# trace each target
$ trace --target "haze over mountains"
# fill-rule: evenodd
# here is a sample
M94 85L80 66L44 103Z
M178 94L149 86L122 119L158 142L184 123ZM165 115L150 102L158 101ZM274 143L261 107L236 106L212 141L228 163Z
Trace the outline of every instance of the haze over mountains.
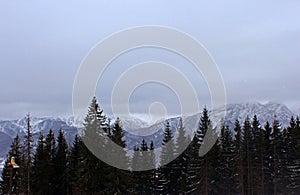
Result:
M229 104L226 108L226 112L225 123L232 127L236 119L243 121L248 115L251 119L256 114L262 126L267 121L272 123L275 115L284 127L288 125L291 116L296 114L288 109L284 104L272 103L263 104L254 102L254 103ZM145 121L139 118L131 118L121 119L122 125L125 130L131 130L124 135L127 142L127 148L132 149L135 145L139 145L142 139L145 139L148 143L153 139L155 147L159 147L162 141L165 121L162 121L155 124L149 124ZM61 128L65 133L67 141L71 144L74 139L74 137L78 132L78 128L83 128L78 126L73 117L63 118L46 117L42 118L32 117L31 122L34 138L36 141L40 133L47 134L51 128L56 136ZM0 170L3 163L13 138L18 134L23 139L25 135L27 126L26 123L26 117L18 120L4 120L0 121ZM175 117L173 118L167 119L170 123L172 130L175 133L179 119L179 117ZM184 121L194 121L194 123L199 120L200 114L196 114L196 115L184 117ZM149 133L143 136L139 136L134 133L139 131L148 131L154 132L153 134ZM225 111L225 108L219 108L209 113L212 115ZM185 124L187 127L189 124Z

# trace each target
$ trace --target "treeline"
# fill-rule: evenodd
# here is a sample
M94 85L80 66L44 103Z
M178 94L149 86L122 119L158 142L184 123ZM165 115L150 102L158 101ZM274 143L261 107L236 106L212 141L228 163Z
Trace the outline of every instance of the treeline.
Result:
M95 97L90 106L85 120L83 133L76 137L72 145L68 147L63 130L55 137L51 129L46 136L40 135L35 151L31 155L29 150L32 146L31 133L27 133L26 144L21 144L18 136L14 139L7 157L6 165L8 165L11 157L15 157L15 161L21 168L10 170L10 166L5 166L2 173L2 180L0 184L1 194L9 194L11 189L12 194L134 194L267 194L300 194L300 123L299 118L291 118L289 127L282 128L276 117L271 123L261 124L255 115L252 119L247 118L241 122L236 120L233 130L225 124L213 130L207 109L204 108L200 118L199 126L192 140L186 133L182 120L180 120L177 129L178 136L174 137L169 122L165 124L163 140L159 157L154 151L155 147L152 140L149 144L144 140L134 148L133 154L128 154L126 148L127 144L121 124L120 119L116 120L112 126L99 106ZM113 159L116 155L123 162L116 162L127 166L128 171L115 168L103 162L93 155L83 142L87 141L98 150L103 151L103 155L109 154ZM204 142L204 135L209 136L207 140L212 140L217 137L217 141L209 152L203 156L199 156L199 148L207 146ZM121 152L116 152L103 137L103 133L125 150ZM166 165L157 167L157 160L160 165L171 160L173 154L179 157ZM130 171L156 166L156 169L145 171ZM185 152L178 146L190 143Z

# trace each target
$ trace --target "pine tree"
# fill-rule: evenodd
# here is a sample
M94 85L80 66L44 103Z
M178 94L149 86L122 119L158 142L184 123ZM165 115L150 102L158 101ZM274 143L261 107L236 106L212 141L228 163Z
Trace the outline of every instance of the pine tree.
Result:
M287 193L290 194L299 194L300 192L300 162L300 153L297 152L297 134L296 129L297 125L295 120L292 116L290 120L290 126L285 129L284 130L284 143L283 145L285 152L282 160L284 163L286 173L284 175L284 180L286 181L286 185Z
M208 173L207 177L208 183L208 194L218 194L222 193L222 192L219 185L220 181L220 176L216 169L216 168L220 166L218 156L219 158L220 152L220 148L218 142L216 142L204 157L206 161L203 163L206 163L208 167ZM208 136L209 139L208 139L210 143L214 142L214 140L218 140L216 137L218 136L217 127L213 129L211 125L209 125L209 131L207 132L211 132L205 135Z
M153 194L155 192L156 176L156 169L154 168L154 169L146 171L147 179L147 186L148 192L146 193ZM154 150L155 150L154 146L154 142L152 141L150 142L149 151L149 155L147 159L147 167L152 167L156 167L156 159Z
M49 178L48 171L49 167L48 162L48 154L46 153L45 140L43 135L41 134L39 137L38 144L33 158L32 177L32 190L33 194L37 194L41 195L47 193L51 191L49 184Z
M250 117L247 117L244 122L243 129L242 128L244 136L243 139L243 150L245 154L244 158L245 162L245 166L244 164L245 170L245 187L247 190L247 194L253 194L253 160L254 156L253 151L254 150L253 145L253 134L251 124L249 118Z
M72 195L78 193L82 193L80 187L80 175L79 171L80 157L80 137L77 136L79 135L75 135L75 138L73 142L72 146L70 150L69 160L68 167L68 181L69 179L68 193Z
M167 121L165 125L163 141L162 142L161 160L160 164L161 166L166 165L173 160L172 159L172 158L174 154L175 148L173 140L173 137L170 125L168 121Z
M16 194L23 193L20 190L22 184L20 174L21 170L23 167L19 166L24 164L24 162L21 162L21 149L19 136L17 135L14 139L11 145L10 150L7 155L7 159L5 162L5 166L2 171L2 179L0 182L0 188L3 194L7 194L9 193ZM14 157L15 163L20 167L18 168L14 168L10 165L12 157L13 159Z
M31 181L30 176L31 178L31 174L32 158L31 160L32 154L32 144L33 140L32 136L31 121L30 114L28 114L27 117L27 130L25 138L25 150L26 154L25 158L26 162L25 168L27 175L26 173L27 185L27 195L30 195L31 193Z
M214 173L210 170L211 166L211 162L213 161L213 155L211 155L215 152L213 148L210 151L200 158L201 164L202 166L199 173L201 177L200 182L201 187L200 189L202 194L208 195L210 190L212 189L210 185L210 181L211 177ZM212 139L214 135L212 131L211 124L208 113L208 111L205 106L200 117L199 127L197 131L197 134L199 142L198 143L200 147L208 147L209 143L206 143L205 143L204 139L204 135L208 138L207 141L210 142Z
M45 142L45 147L46 159L47 169L45 169L45 174L48 180L49 189L48 194L54 194L55 184L55 173L54 160L56 151L56 145L55 136L52 130L53 129L50 129L46 137Z
M271 144L271 140L272 128L269 122L267 121L264 127L265 136L264 137L265 152L264 159L264 168L265 174L264 172L265 178L265 194L273 194L274 185L273 182L273 166L272 168L273 161L272 157L273 149Z
M253 147L252 151L253 155L253 171L252 169L253 175L252 173L253 179L253 194L265 194L264 185L265 185L264 178L264 158L265 154L264 147L265 149L264 142L264 132L261 127L256 115L255 114L252 121L253 141Z
M117 117L116 122L115 120L114 126L112 130L112 135L111 140L113 141L121 147L124 148L126 147L126 142L123 138L125 133L121 126L121 122L119 117Z
M280 171L281 171L282 168L281 163L281 148L282 144L281 140L282 136L281 131L281 126L279 122L276 118L276 115L272 126L273 131L271 135L272 155L272 162L273 180L274 185L273 192L274 194L278 194L281 192L282 194L282 188L281 181L282 183L281 176L282 176Z
M196 134L195 135L192 141L188 147L186 152L187 156L188 163L187 172L187 178L188 180L186 186L186 190L185 190L187 194L199 194L201 186L200 185L200 170L202 166L202 162L199 156L199 140Z
M243 195L245 194L244 181L244 163L243 165L244 154L242 149L243 147L243 133L241 129L241 126L238 120L236 120L234 129L235 133L234 151L235 155L235 173L237 186L237 190L239 193L239 194Z
M96 97L93 97L92 101L88 109L87 115L84 120L84 129L81 134L80 149L80 161L79 168L81 188L84 192L88 194L92 194L98 192L104 192L108 190L110 182L106 181L108 177L106 172L108 165L98 159L90 150L97 151L97 155L105 155L110 152L105 150L107 150L105 145L106 141L104 136L107 131L107 124L106 117L103 113L103 110L101 110L97 101ZM83 143L88 143L88 147Z
M209 189L209 183L208 179L209 169L209 165L207 155L201 156L199 156L199 151L200 147L206 147L206 146L203 142L204 136L208 130L210 126L210 120L208 115L208 111L205 106L200 117L199 126L196 131L194 137L192 141L188 147L186 152L187 154L188 163L188 167L187 171L188 179L186 187L186 192L189 194L197 194L201 193L203 194L208 193ZM210 135L212 135L211 132Z
M160 159L160 166L161 166L158 170L158 192L161 193L166 194L164 193L169 193L172 191L171 186L171 178L172 166L171 162L174 158L175 148L173 137L169 121L167 121L165 125L163 141L162 142L162 149Z
M298 192L295 194L300 194L300 167L299 169L300 165L300 121L298 116L297 115L296 121L296 125L293 132L291 136L293 137L295 141L295 145L292 147L295 147L296 159L298 160L295 160L295 166L299 168L298 169L295 174L296 175L294 180L297 185L295 186L296 190L294 191Z
M215 168L218 170L218 174L220 177L220 181L218 184L220 188L220 192L223 194L228 194L228 195L237 193L236 192L236 190L233 185L235 181L234 178L234 144L232 136L229 127L224 124L221 128L220 137L218 140L220 151L218 160L219 166Z
M130 180L129 163L130 165L129 159L125 150L126 145L126 141L124 138L125 133L121 125L121 122L119 118L117 118L114 124L112 131L111 140L116 144L121 147L121 149L117 151L113 149L116 147L108 148L110 150L111 158L116 159L120 159L115 163L127 168L126 169L127 171L115 168L116 167L111 167L111 169L109 172L109 176L112 180L110 184L110 193L115 193L122 194L127 192L127 187L129 186Z
M54 164L54 193L56 194L60 194L62 195L67 193L67 188L68 184L67 177L67 158L68 146L63 132L60 128L59 134L57 138L57 144L55 152L55 155L53 160Z
M212 140L215 140L217 135L216 129L212 128L208 113L208 111L205 106L200 117L199 126L192 141L187 150L188 164L188 183L186 189L187 193L198 194L214 194L218 190L216 185L218 178L215 168L217 165L217 158L219 154L219 149L216 144L211 148L210 143L215 142ZM210 151L203 156L199 156L199 151L203 146L203 151L207 151L210 147ZM204 134L206 138L206 144L204 138Z
M188 179L188 172L187 174L188 166L188 160L186 152L184 147L187 147L189 144L189 138L186 134L183 124L182 118L180 118L179 123L177 129L178 135L176 140L175 151L175 155L178 156L172 163L172 168L173 170L171 174L171 178L176 179L176 181L171 183L171 188L173 189L173 193L177 193L181 192L182 194L185 190Z

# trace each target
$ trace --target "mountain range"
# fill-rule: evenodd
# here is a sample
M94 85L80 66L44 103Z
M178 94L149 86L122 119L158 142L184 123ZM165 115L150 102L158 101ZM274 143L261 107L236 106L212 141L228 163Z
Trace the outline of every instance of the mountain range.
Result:
M272 103L263 104L255 102L251 103L229 104L225 107L216 109L210 112L210 115L213 116L226 111L226 117L223 119L229 127L233 127L236 118L242 122L247 116L251 118L256 114L261 124L264 125L266 121L272 122L274 119L274 115L280 121L283 127L287 127L291 116L296 115L288 109L284 104ZM127 143L127 148L131 149L136 145L140 145L142 139L145 139L149 143L153 139L155 147L159 147L163 138L163 131L166 120L169 121L172 130L175 134L179 121L179 117L170 118L153 124L150 124L140 118L132 117L131 118L121 119L123 129L126 131L125 136ZM32 126L34 140L36 140L41 133L45 135L51 128L56 136L61 128L65 133L66 139L70 145L78 131L82 126L75 122L73 117L56 118L52 117L42 117L44 118L31 117L31 128ZM18 120L4 120L0 121L0 172L3 164L13 138L18 134L21 138L25 138L27 128L26 117ZM193 125L197 124L200 118L200 113L195 115L183 117L185 127L189 127L193 128ZM146 135L140 136L139 132L142 132ZM191 131L189 135L193 135ZM215 120L221 120L220 118Z

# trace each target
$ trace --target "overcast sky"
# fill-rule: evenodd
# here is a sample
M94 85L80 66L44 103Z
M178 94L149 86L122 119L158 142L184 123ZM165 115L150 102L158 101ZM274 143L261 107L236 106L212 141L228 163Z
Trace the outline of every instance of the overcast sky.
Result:
M72 89L75 76L81 62L91 48L104 38L117 31L134 26L147 25L162 25L176 28L193 36L206 47L218 65L223 77L229 102L272 101L283 103L295 112L299 114L300 102L299 82L300 64L300 0L284 0L218 1L156 1L152 0L118 1L73 1L41 1L1 0L0 5L0 87L1 91L0 100L0 119L21 118L29 111L33 116L63 116L72 114ZM144 48L139 51L133 51L117 59L103 77L97 90L97 95L104 110L110 113L110 97L108 93L112 84L125 67L143 60L157 60L173 64L188 63L178 57L165 51ZM171 91L162 86L150 84L138 88L132 96L131 100L133 111L140 112L146 111L149 102L167 99L174 96ZM203 79L194 74L192 69L187 68L183 70L194 84L199 84L198 95L203 102L209 101L209 94ZM165 104L176 104L176 97ZM177 112L171 108L171 112Z

